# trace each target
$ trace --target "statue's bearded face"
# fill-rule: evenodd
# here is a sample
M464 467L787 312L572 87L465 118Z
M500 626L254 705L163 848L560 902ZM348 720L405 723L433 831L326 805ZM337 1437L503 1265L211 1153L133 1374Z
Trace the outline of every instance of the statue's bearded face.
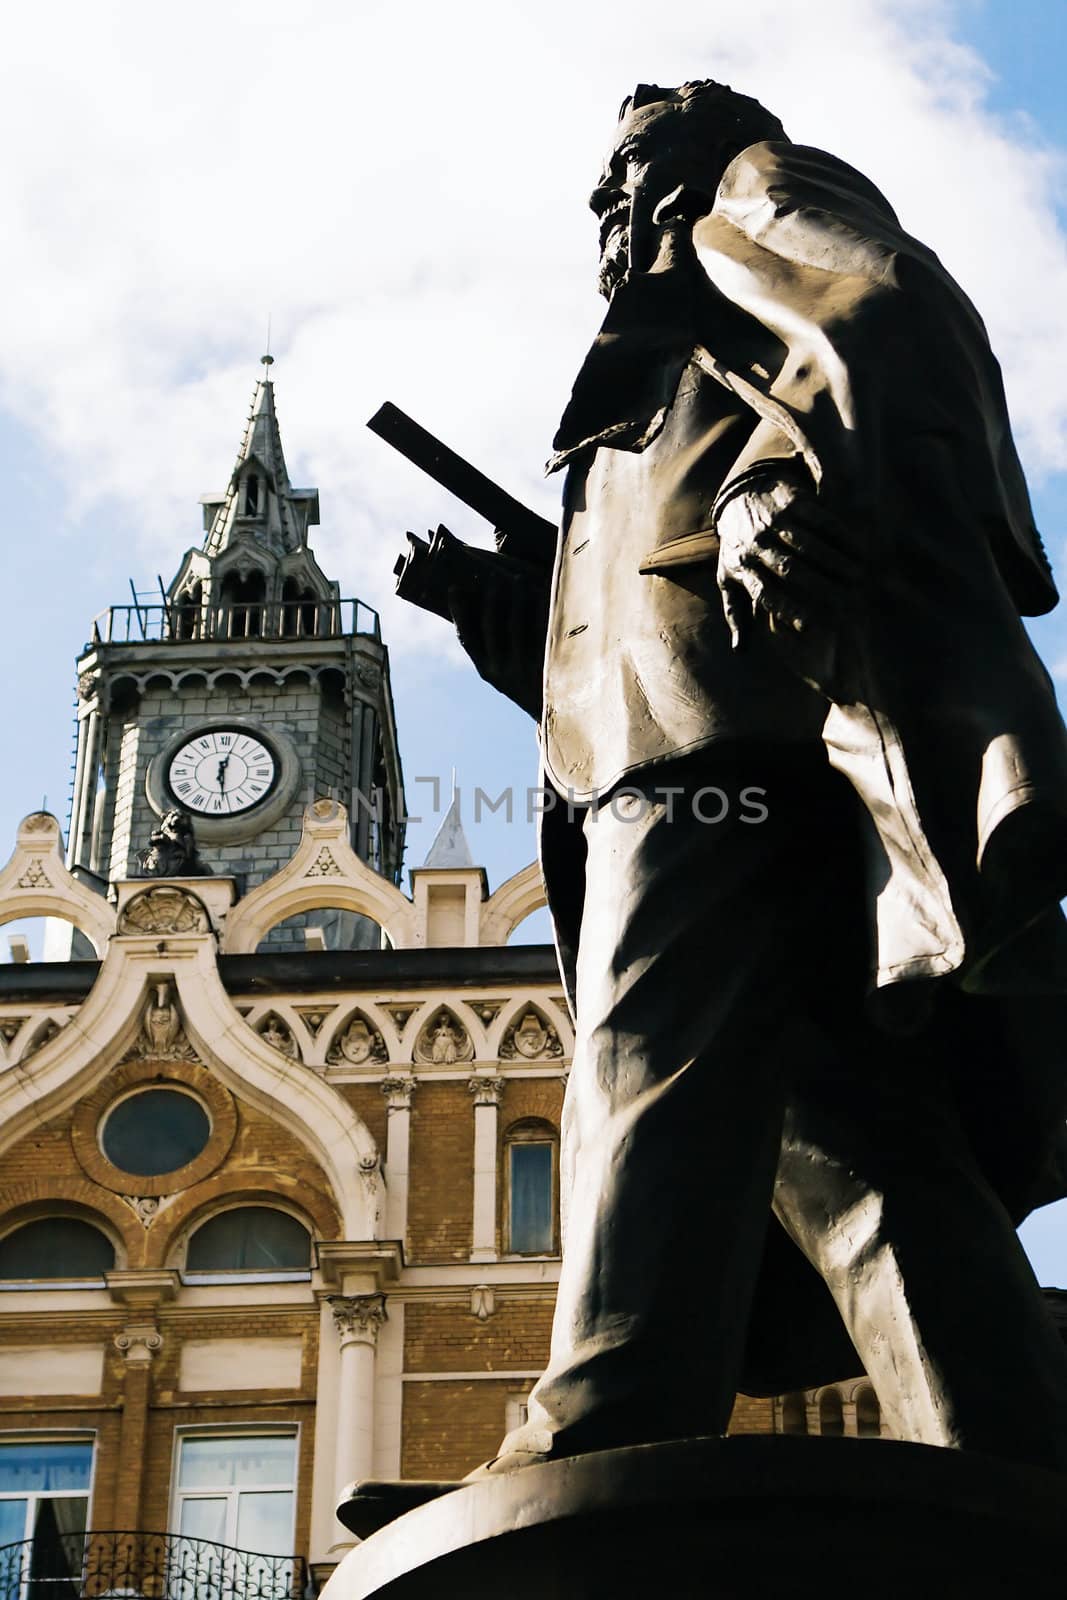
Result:
M599 290L609 299L627 274L649 271L657 259L665 228L679 213L663 206L678 189L684 191L686 215L692 216L710 208L728 156L709 136L707 120L684 113L678 106L660 101L633 112L622 121L599 181L590 198L590 205L600 222Z

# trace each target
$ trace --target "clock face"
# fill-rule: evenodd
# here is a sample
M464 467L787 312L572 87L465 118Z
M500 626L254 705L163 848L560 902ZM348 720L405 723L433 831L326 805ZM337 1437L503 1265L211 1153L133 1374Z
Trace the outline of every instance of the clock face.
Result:
M278 772L277 758L265 743L253 734L238 728L213 728L197 733L171 758L167 770L169 788L182 807L205 816L226 816L246 812L266 798L274 786Z

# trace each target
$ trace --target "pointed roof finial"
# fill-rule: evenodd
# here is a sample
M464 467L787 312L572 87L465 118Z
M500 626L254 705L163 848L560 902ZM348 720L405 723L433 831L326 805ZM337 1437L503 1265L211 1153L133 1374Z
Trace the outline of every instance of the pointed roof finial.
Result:
M423 863L423 868L440 868L465 869L474 866L473 860L460 816L460 796L455 784L455 773L453 768L453 786L451 802Z

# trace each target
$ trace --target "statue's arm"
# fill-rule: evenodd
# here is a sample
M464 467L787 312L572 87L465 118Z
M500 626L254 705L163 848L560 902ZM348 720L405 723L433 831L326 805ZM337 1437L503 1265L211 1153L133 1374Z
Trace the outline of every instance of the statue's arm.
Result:
M855 606L862 569L847 532L819 497L811 474L799 457L780 457L751 462L742 473L729 477L714 510L719 543L717 579L734 649L742 649L754 627L766 626L778 641L786 663L816 689L837 700L841 691L841 641L844 624Z

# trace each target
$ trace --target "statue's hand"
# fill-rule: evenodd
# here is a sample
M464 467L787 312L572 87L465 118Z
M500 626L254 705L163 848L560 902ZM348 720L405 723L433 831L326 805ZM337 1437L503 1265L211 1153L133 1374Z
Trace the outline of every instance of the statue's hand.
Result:
M459 641L482 677L536 719L541 718L542 682L548 607L548 585L508 573L497 575L482 574L472 585L449 585L448 598Z
M814 489L791 479L765 479L725 501L715 521L720 543L717 579L734 648L742 648L758 614L765 613L771 632L784 635L832 634L853 597L860 574L859 564L847 545L844 531L815 495Z

